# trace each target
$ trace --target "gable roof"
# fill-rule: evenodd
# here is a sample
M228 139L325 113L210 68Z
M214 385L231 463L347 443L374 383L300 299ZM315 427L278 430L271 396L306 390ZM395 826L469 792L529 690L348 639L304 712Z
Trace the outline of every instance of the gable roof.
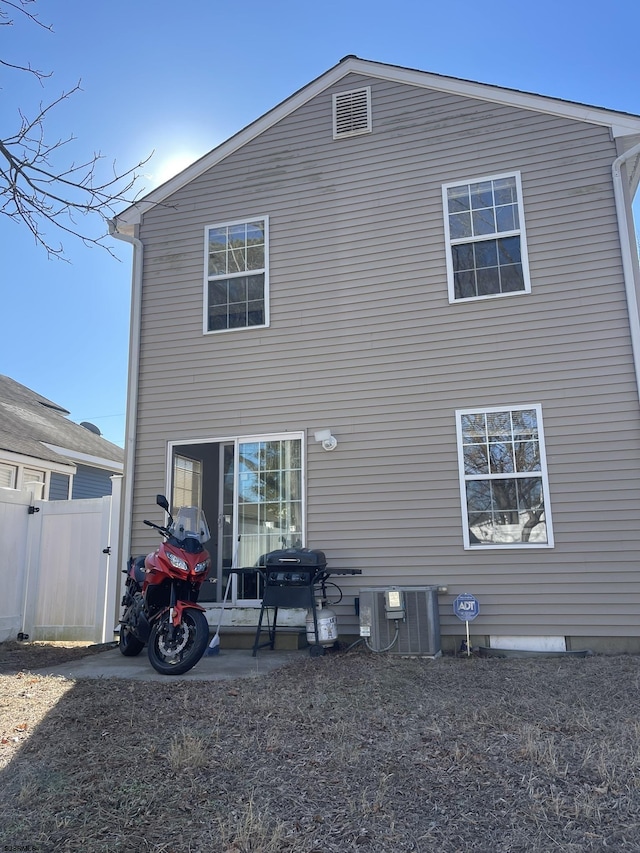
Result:
M632 114L502 87L363 59L351 55L343 58L340 62L165 183L153 190L137 202L126 209L112 220L111 229L126 235L133 235L134 228L146 211L165 200L235 151L259 135L321 92L351 73L430 89L442 92L545 113L610 128L613 136L620 139L622 153L640 142L640 117Z
M123 449L67 418L69 412L62 407L6 376L0 374L0 455L4 451L54 463L70 465L78 462L115 471L121 471L124 459Z

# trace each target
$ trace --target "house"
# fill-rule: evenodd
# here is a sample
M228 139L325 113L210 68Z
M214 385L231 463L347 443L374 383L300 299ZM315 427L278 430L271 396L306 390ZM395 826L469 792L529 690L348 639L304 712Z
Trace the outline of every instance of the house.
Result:
M31 491L35 499L60 500L100 497L111 494L111 476L123 473L124 450L101 437L99 430L92 424L77 424L68 420L69 411L6 376L0 374L0 487L5 488Z
M142 552L156 541L141 523L154 512L155 494L164 489L175 503L201 503L212 523L212 547L220 597L229 565L251 566L267 550L301 545L326 551L329 567L362 571L340 580L344 598L336 608L341 635L359 635L355 601L363 587L437 587L443 647L457 648L465 629L452 606L459 593L471 593L481 605L472 640L489 646L561 650L640 651L640 330L637 296L640 281L630 205L640 177L640 116L519 91L348 57L113 220L111 233L133 245L134 307L130 375L124 519L132 519L124 554ZM251 574L233 581L232 601L247 614L259 606L260 590Z

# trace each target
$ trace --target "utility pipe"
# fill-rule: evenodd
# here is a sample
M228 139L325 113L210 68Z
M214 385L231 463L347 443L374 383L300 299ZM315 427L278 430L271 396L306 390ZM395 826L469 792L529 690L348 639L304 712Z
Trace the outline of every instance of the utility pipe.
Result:
M121 536L117 559L120 567L125 570L131 546L131 527L133 500L133 488L136 434L139 375L142 290L143 258L143 243L136 236L118 231L117 224L114 220L109 220L109 229L111 236L133 245L132 283L127 396L125 435L124 485L120 515L120 526Z

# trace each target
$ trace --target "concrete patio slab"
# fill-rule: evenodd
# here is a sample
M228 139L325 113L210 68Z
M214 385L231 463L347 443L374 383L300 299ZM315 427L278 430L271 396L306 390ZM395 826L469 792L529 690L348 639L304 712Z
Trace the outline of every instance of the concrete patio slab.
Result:
M145 648L137 657L124 657L116 647L72 662L35 670L37 674L59 676L74 680L85 678L103 679L116 678L144 681L155 681L167 683L180 679L186 681L211 681L240 678L252 678L262 676L300 657L309 655L309 649L292 651L260 650L254 658L249 650L220 650L219 654L210 656L206 654L193 669L183 675L171 676L161 675L150 665Z

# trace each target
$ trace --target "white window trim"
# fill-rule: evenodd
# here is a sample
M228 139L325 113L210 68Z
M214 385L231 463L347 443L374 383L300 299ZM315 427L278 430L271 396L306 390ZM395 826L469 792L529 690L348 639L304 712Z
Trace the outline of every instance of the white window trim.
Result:
M206 225L204 232L204 275L203 298L203 335L213 335L237 332L243 332L266 328L270 326L269 291L269 217L265 215L250 215L237 220L223 221ZM209 231L214 228L227 227L258 221L263 221L265 230L264 303L265 321L262 325L246 326L230 329L208 330L208 285L210 280L209 273ZM256 271L245 272L228 274L223 278L232 278L245 276Z
M6 471L8 470L10 474L10 480L11 484L8 486L3 486L2 488L12 489L12 490L16 488L17 479L19 470L17 465L9 464L2 461L0 464L0 470L4 469Z
M74 475L70 474L65 476L68 476L67 496L62 500L72 500L73 489L74 479ZM51 487L51 484L49 480L49 487Z
M30 492L35 500L39 500L48 501L49 497L50 475L52 471L32 465L20 467L18 471L16 488L21 491ZM44 475L42 481L25 482L25 475L28 471Z
M37 490L43 494L35 495L36 490L30 489L34 494L35 499L49 500L50 480L52 473L59 473L70 477L70 496L73 477L77 470L75 465L66 465L9 452L4 452L1 464L15 469L14 485L11 490L24 491L24 469L42 471L45 477L43 488Z
M520 170L493 175L459 179L442 185L443 211L444 219L446 250L446 263L449 301L452 305L490 299L518 296L531 293L531 284L528 257L528 248L525 223L521 175ZM461 298L455 298L454 274L451 247L457 244L476 242L482 242L509 236L519 236L523 275L525 288L522 290L503 293ZM518 212L520 228L516 230L507 232L497 232L493 235L483 235L479 237L469 237L452 240L450 235L448 197L447 192L449 188L487 181L501 180L507 178L515 178L518 198Z
M546 451L541 404L506 404L497 406L470 406L455 411L457 440L462 530L465 550L477 552L488 550L531 550L535 548L549 549L554 547L554 539ZM465 474L461 420L463 415L474 413L488 413L502 411L517 411L520 410L535 410L536 414L541 467L540 476L543 487L547 543L501 543L474 545L470 544L469 529L467 518L467 502L466 487L467 479L493 479L496 475L480 475L469 477ZM528 472L520 476L532 476Z

